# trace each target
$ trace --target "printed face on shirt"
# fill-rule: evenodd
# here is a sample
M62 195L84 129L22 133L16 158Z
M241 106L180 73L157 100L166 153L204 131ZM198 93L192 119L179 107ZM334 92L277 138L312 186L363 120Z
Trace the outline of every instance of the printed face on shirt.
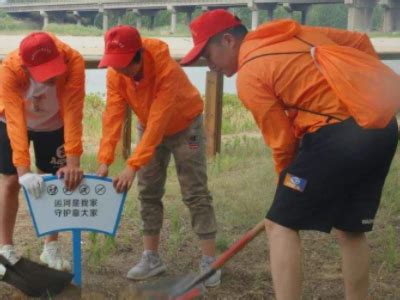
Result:
M238 59L240 43L232 34L226 33L217 42L212 40L208 43L203 52L202 55L207 61L209 68L214 71L223 73L225 76L230 77L236 73L238 68Z

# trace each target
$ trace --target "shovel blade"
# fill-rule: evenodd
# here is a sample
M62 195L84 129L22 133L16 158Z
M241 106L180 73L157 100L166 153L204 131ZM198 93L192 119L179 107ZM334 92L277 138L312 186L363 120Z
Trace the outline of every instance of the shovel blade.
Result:
M193 274L189 274L184 276L164 278L159 280L159 281L141 285L142 286L137 287L137 292L141 300L188 300L197 299L202 296L205 292L205 288L202 284L196 286L191 290L184 293L180 292L197 277Z
M60 293L63 289L69 285L74 275L68 272L55 270L22 257L16 264L12 265L3 257L0 254L0 263L6 267L6 272L3 278L3 281L12 285L30 297L54 296Z

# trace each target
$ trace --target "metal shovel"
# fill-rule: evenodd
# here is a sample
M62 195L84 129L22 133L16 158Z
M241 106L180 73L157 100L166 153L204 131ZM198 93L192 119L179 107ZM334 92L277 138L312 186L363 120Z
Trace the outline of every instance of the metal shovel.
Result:
M0 255L0 268L6 271L5 272L2 277L0 275L0 280L5 282L13 286L28 296L33 297L51 297L60 293L63 289L69 285L74 275L68 272L55 270L22 257L13 265L7 260L4 256Z
M202 283L209 278L229 260L260 233L265 227L265 220L262 220L242 237L232 245L223 254L219 256L208 271L196 276L187 275L179 278L173 282L169 279L164 282L160 281L152 285L147 285L139 289L141 297L147 299L188 300L200 296L202 292Z

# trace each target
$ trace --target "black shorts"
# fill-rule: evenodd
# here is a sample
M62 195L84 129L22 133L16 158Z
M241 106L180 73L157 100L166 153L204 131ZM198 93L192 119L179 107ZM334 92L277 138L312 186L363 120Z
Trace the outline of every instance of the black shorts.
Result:
M66 158L64 148L64 137L63 128L49 132L40 132L28 131L28 140L33 142L36 166L42 172L55 174L59 168L66 164ZM0 121L0 174L12 175L17 173L12 161L12 151L9 138L7 132L5 123Z
M372 230L374 220L380 201L383 186L397 146L398 138L398 125L394 118L385 129L364 129L357 125L353 118L339 123L323 127L316 132L307 134L303 137L297 155L287 169L281 172L273 204L265 217L283 226L297 230L316 230L324 232L330 232L334 228L350 232L366 232Z

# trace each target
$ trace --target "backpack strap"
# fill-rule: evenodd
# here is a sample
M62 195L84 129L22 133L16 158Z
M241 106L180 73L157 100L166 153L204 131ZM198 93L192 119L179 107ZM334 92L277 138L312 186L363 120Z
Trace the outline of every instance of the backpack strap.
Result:
M246 64L256 59L267 56L278 55L299 54L311 53L309 52L311 51L296 51L292 52L278 52L261 54L250 58L244 62L242 63L241 67L242 67ZM295 109L301 111L306 112L317 115L327 117L326 122L327 123L329 123L332 119L340 121L343 121L343 119L337 117L332 115L317 112L295 106L288 106L285 108L290 109ZM315 46L312 44L296 36L293 37L308 45L313 49Z
M313 114L322 116L327 117L326 122L327 123L329 123L332 119L340 121L344 121L344 119L339 118L335 116L327 114L317 112L302 108L294 106L288 106L285 108L290 109L294 109L305 112Z

